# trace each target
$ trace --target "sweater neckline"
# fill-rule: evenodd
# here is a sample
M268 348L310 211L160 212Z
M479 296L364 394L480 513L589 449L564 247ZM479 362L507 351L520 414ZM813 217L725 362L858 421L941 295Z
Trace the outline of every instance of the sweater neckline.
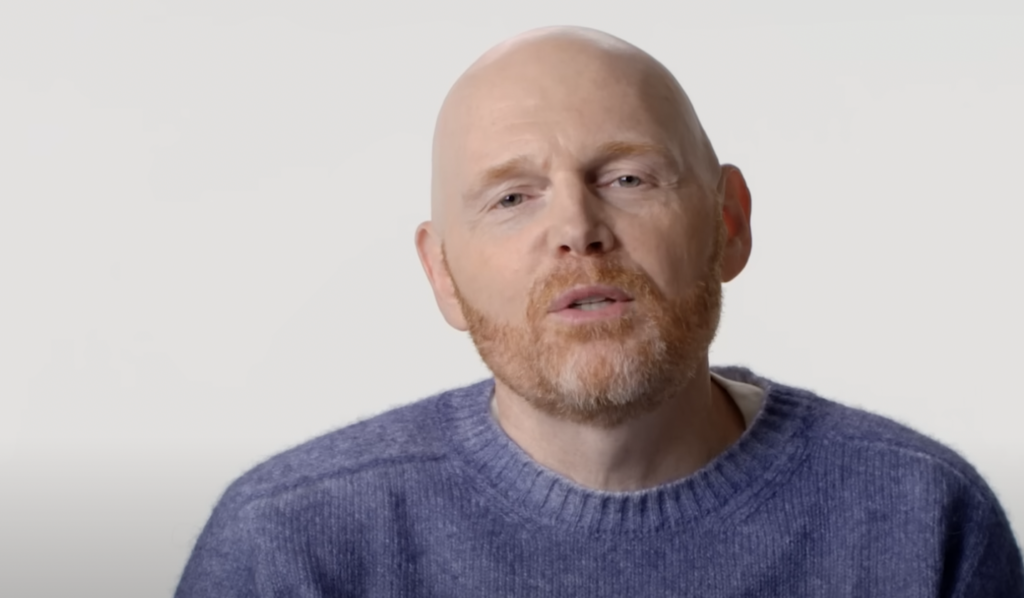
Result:
M740 509L768 485L786 477L783 473L797 464L806 444L802 434L814 396L807 392L775 383L740 367L716 367L711 370L725 378L759 386L764 390L764 404L752 423L736 442L694 474L650 488L634 491L603 491L586 488L536 462L504 432L488 408L494 389L493 377L444 393L438 403L453 455L490 499L503 502L502 507L525 519L574 530L595 533L640 533L694 525Z

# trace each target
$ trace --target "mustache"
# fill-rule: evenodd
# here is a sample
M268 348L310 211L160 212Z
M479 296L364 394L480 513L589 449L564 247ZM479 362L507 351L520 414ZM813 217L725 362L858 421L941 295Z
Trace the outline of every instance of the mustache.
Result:
M639 268L629 267L616 260L603 258L588 258L566 263L536 280L529 292L527 316L530 321L535 321L543 316L551 302L558 296L574 287L584 285L604 285L616 287L624 291L639 301L662 301L664 298L651 277Z

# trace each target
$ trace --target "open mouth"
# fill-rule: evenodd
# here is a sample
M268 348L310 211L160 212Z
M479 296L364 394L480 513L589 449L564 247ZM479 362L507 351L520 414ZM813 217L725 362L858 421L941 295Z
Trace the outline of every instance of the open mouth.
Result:
M587 286L580 286L563 293L552 302L549 307L549 312L591 312L604 310L632 300L632 296L621 289L610 285L591 285Z
M605 297L595 297L576 301L569 305L569 308L584 311L592 311L601 309L616 303L616 300Z

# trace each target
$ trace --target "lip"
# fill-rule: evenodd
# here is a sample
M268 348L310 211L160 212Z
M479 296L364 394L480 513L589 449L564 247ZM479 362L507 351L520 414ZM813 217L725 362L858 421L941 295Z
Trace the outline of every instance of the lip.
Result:
M558 296L549 306L549 313L561 311L566 309L575 302L589 297L602 296L617 302L625 302L632 301L633 298L622 290L616 287L601 285L592 285L574 288Z

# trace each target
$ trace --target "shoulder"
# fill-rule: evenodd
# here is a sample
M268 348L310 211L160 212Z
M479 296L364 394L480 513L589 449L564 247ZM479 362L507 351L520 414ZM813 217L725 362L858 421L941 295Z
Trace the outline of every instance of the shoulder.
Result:
M305 442L275 455L253 467L235 480L225 492L221 502L231 502L237 507L341 478L366 474L386 475L389 470L441 460L447 454L439 404L448 394L467 390L462 388L440 392L353 423Z
M257 576L292 575L307 568L311 560L337 558L333 552L315 552L336 549L339 543L368 537L395 513L401 513L406 499L418 497L436 487L437 469L433 464L443 463L447 450L441 403L461 395L474 400L481 386L472 385L439 393L387 411L323 435L271 457L238 477L223 493L198 538L178 587L177 596L256 596ZM272 560L261 556L273 551Z
M804 404L812 415L804 431L806 452L799 483L795 485L800 501L815 500L833 525L843 525L853 541L859 541L911 555L921 563L933 562L951 596L1017 595L1024 586L1021 554L1004 509L993 490L969 461L952 447L891 418L829 400L803 390L779 386L775 390Z
M816 478L834 483L838 498L833 504L843 504L863 515L856 520L880 522L879 533L888 534L888 543L899 542L897 531L905 539L912 538L919 552L929 546L936 547L952 595L972 596L1015 595L1024 588L1024 574L1020 552L1004 507L990 486L967 459L951 447L904 424L871 412L816 397L818 415L812 445L818 454Z
M815 452L831 461L828 465L861 479L873 477L882 483L892 483L911 493L927 491L931 497L944 496L957 502L965 501L976 506L997 506L997 500L988 484L973 465L959 452L950 446L906 424L882 415L827 399L806 391L801 391L813 405L813 423L808 430L810 445Z
M954 448L894 419L823 397L810 390L780 383L738 366L715 367L717 373L729 379L759 387L766 393L763 411L774 413L776 420L801 418L801 441L806 450L804 463L811 468L817 484L826 480L845 488L855 485L859 496L866 496L868 489L875 489L884 494L895 491L910 500L934 500L939 496L952 503L967 503L974 507L999 505L990 487L971 463Z

